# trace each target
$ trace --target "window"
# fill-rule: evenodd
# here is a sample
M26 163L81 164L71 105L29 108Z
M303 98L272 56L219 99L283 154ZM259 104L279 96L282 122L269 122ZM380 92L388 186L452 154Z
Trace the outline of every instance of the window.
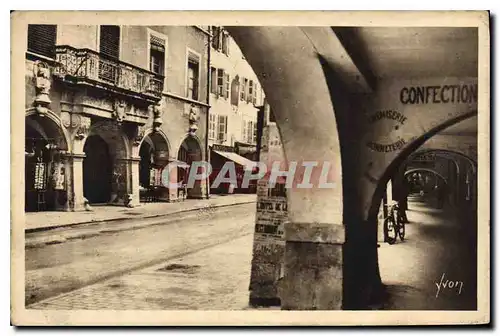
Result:
M230 42L228 33L224 31L222 34L222 51L225 55L229 55L229 46Z
M230 77L228 73L226 73L224 69L218 69L211 67L211 92L215 94L218 97L223 97L227 100L230 96Z
M255 81L254 86L254 90L253 103L254 105L258 105L258 93L260 93L259 90L258 85Z
M215 139L216 128L216 124L217 116L213 114L209 114L209 127L208 136L211 140Z
M250 80L249 83L248 89L247 102L251 102L253 101L254 91L253 84L253 80Z
M150 39L150 71L163 76L165 67L165 40L155 36L151 34Z
M217 94L217 69L213 67L211 67L211 93L216 94Z
M35 53L49 57L53 58L55 55L55 50L57 31L57 25L34 25L30 24L28 27L28 50Z
M230 41L229 34L221 27L213 26L212 29L212 46L214 49L227 55L229 55L229 47Z
M257 123L254 121L244 121L243 124L243 132L242 137L244 142L250 144L256 143L257 137Z
M120 43L120 27L112 25L101 25L100 28L100 53L104 54L112 58L119 59Z
M221 28L216 26L213 26L212 29L212 47L216 50L220 50L222 45L221 44L221 35L220 37Z
M244 77L241 83L240 96L240 100L245 101L247 96L248 79Z
M217 140L224 142L227 138L227 116L218 116L218 133Z
M228 73L225 73L224 76L224 88L225 88L224 92L224 96L227 100L229 98L230 94L230 77Z
M230 95L231 99L231 104L234 106L238 106L239 102L239 85L240 87L239 81L239 77L240 76L236 75L231 84L231 91Z
M217 95L220 96L224 96L224 70L222 69L218 69L217 72Z
M199 99L198 94L199 68L199 64L197 60L193 60L191 57L188 61L188 75L187 82L188 80L187 91L187 97L194 100L198 100Z
M253 132L252 143L255 144L257 143L257 122L253 122Z
M252 143L253 137L253 128L254 122L250 121L248 123L247 129L246 142L248 143Z
M244 120L243 122L242 137L243 142L247 142L247 134L248 130L247 132L248 125L247 121Z

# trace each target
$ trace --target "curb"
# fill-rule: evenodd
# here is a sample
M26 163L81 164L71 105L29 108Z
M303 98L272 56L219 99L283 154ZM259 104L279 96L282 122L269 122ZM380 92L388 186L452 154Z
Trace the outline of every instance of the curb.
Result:
M44 227L33 228L29 229L25 229L25 234L29 233L49 231L52 230L67 227L72 227L80 225L97 224L103 224L116 221L144 219L149 219L171 215L191 212L206 208L220 208L239 205L247 204L256 203L256 200L252 201L246 201L234 203L217 205L205 206L188 209L180 210L166 213L147 215L140 217L117 217L108 219L100 220L95 220L80 222Z

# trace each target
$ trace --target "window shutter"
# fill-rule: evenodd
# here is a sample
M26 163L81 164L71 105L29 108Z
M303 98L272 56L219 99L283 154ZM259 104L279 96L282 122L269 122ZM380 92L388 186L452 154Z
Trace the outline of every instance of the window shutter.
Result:
M240 84L240 100L244 101L245 87L245 78L242 77Z
M230 76L229 74L225 72L225 97L227 100L230 96Z
M256 81L254 84L254 89L253 104L256 105L257 105L258 101L258 95L259 91L258 90L258 85Z
M217 95L220 96L224 96L224 69L217 69Z
M254 90L253 85L253 80L250 80L249 83L248 89L247 102L249 102L249 103L253 101Z
M35 53L46 56L51 58L55 56L55 49L57 33L57 25L34 25L30 24L28 27L28 50Z
M218 132L217 136L218 140L223 141L224 139L224 132L225 128L224 121L224 116L218 116L218 123L217 130Z
M216 68L212 67L211 68L211 91L213 94L217 94L217 72Z
M255 121L253 124L253 136L252 143L257 143L257 124Z
M238 75L232 80L231 85L231 104L234 106L238 106L239 100L239 88L240 84L239 83L239 79Z
M100 28L100 52L113 58L119 59L120 28L119 26L107 25L101 25Z
M228 127L228 118L229 117L225 116L225 123L224 136L224 140L226 140L227 131Z

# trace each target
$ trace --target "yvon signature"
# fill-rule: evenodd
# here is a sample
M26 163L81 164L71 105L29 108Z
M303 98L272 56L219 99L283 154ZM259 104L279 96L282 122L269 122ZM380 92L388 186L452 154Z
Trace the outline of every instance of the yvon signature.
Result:
M436 297L437 299L442 289L445 290L445 289L450 290L454 290L460 295L462 291L464 285L463 281L457 281L446 279L445 278L445 273L443 273L439 283L435 283L437 287Z

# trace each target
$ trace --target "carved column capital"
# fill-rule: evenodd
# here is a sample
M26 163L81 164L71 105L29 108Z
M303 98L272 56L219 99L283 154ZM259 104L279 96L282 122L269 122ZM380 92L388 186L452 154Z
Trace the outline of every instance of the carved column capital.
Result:
M135 146L139 146L145 136L146 131L146 127L144 126L137 126L136 132L134 137L133 140L133 145Z
M194 105L193 104L190 108L189 117L189 133L194 134L197 130L198 129L199 111L198 107Z
M119 99L118 99L114 102L113 111L113 116L118 123L120 123L125 119L126 115L126 111L127 105L126 101Z
M90 129L91 123L91 119L88 117L86 117L78 115L79 119L79 122L77 123L75 129L76 127L75 139L80 140L82 140L87 136ZM77 116L77 115L73 115L73 117Z
M155 131L159 131L161 126L163 122L162 117L164 111L164 107L163 100L160 100L158 103L150 105L150 108L153 114L153 130Z

